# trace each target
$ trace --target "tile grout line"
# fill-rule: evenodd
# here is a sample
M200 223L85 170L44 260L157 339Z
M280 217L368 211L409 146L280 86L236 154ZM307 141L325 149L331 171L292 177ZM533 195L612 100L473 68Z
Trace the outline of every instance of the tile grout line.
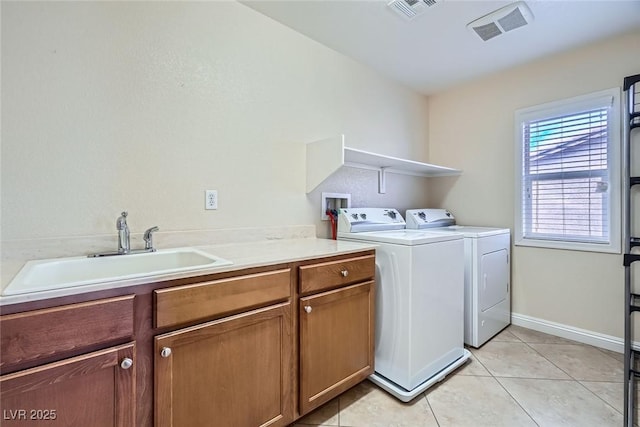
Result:
M511 398L523 411L531 420L535 425L539 427L541 425L537 421L524 407L521 402L518 401L515 396L512 395L500 381L499 377L495 376L492 371L485 367L491 376L498 384ZM515 343L523 343L529 345L521 339L516 335L509 331L509 333L515 337L518 341ZM506 331L509 328L505 328ZM518 378L520 377L515 377Z
M537 421L524 407L516 398L516 397L512 395L506 387L500 382L499 377L496 377L492 375L492 377L498 384L512 399L523 411L531 420L535 425L539 427L540 425Z
M595 396L607 405L617 412L622 415L622 413L606 401L596 393L584 385L581 381L577 380L576 382L586 390ZM622 382L621 384L620 382L621 387L624 387Z
M603 354L611 358L617 362L622 363L624 362L620 362L616 357L612 355L605 349L599 348L601 347L592 346ZM587 344L582 344L585 345Z
M529 344L545 344L543 343L531 343L525 342L526 345L537 354L565 374L572 380L577 382L578 380L571 375L563 369L548 358L538 351L533 347ZM568 345L568 344L552 344L555 345ZM574 344L570 344L569 345L573 345Z
M423 394L423 395L432 414L435 420L438 427L440 427L440 422L439 424L438 418L433 408L432 407L428 398L428 396L426 390Z

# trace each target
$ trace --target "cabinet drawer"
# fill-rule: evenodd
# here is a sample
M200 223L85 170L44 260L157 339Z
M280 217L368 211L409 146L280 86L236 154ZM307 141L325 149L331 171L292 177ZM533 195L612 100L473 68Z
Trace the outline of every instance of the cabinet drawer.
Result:
M215 317L242 310L263 306L289 298L291 291L290 281L291 273L290 268L274 271L242 276L154 291L155 297L155 326L159 328L183 324L203 319Z
M299 267L300 279L300 293L303 294L337 287L372 279L375 274L375 255L368 255L361 257L310 265Z
M4 368L13 365L72 352L88 347L133 337L134 327L134 295L126 296L75 304L8 315L0 316L0 334L1 338L0 349L1 354L0 367Z

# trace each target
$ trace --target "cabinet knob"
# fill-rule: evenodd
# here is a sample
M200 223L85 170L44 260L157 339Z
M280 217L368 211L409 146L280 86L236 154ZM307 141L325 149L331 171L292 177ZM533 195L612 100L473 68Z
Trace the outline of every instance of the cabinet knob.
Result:
M312 311L312 307L310 306L305 306L304 309L306 313L311 313Z
M341 270L340 272L341 276L346 277L347 277L349 273L348 270L344 269L346 270Z
M161 357L166 358L170 356L172 352L171 348L167 347L163 347L160 353Z
M127 369L131 368L133 365L133 360L130 358L124 358L121 362L120 364L121 368L126 370Z

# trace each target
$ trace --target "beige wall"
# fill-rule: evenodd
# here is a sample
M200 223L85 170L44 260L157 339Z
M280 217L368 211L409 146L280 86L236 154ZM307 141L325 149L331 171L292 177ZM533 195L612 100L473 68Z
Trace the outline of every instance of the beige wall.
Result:
M155 224L165 231L305 224L317 224L319 235L327 235L327 224L319 222L321 191L351 191L356 205L405 207L426 205L426 179L389 175L386 195L377 195L376 174L370 171L342 171L310 195L305 194L304 143L344 133L351 147L418 160L427 160L428 99L378 75L355 62L235 2L2 2L2 240L109 234L115 234L115 220L121 210L128 210L130 228L138 233ZM204 211L204 189L218 189L219 210Z
M514 227L514 110L521 108L619 86L625 76L640 73L640 31L542 60L463 85L431 97L429 105L429 142L430 161L464 169L463 174L457 180L437 181L431 194L434 205L446 207L453 211L460 223ZM515 313L618 337L623 335L623 273L622 256L572 251L514 247L513 255L512 305Z

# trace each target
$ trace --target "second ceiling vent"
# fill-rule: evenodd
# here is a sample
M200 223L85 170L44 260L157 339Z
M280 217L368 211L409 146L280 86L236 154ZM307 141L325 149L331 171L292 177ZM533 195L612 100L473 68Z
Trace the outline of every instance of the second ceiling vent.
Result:
M482 40L486 41L504 33L526 25L532 22L534 17L531 11L525 2L517 2L501 8L467 24L467 28L476 33Z

